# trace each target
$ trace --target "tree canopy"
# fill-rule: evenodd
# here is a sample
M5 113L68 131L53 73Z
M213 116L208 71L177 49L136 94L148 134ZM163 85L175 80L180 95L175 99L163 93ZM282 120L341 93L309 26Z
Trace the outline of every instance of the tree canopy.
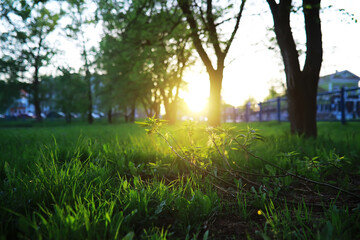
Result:
M1 34L2 49L4 57L13 60L8 60L6 62L17 61L21 64L18 70L22 69L29 72L32 76L30 78L32 82L32 88L33 100L35 107L35 114L37 119L41 120L41 112L39 94L39 72L40 68L49 64L51 58L55 53L56 48L50 44L47 39L50 33L54 31L62 14L61 11L54 12L48 8L47 1L16 1L6 0L1 2L1 18L6 25L7 31Z

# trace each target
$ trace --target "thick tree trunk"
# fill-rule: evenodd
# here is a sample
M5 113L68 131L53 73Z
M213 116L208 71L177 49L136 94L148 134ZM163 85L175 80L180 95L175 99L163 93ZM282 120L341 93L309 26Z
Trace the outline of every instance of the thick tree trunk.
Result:
M177 117L177 97L172 98L172 96L171 93L169 98L169 96L165 94L165 90L164 89L160 89L160 92L163 98L163 102L165 110L165 117L164 117L168 122L168 124L173 125L176 123ZM172 99L172 102L171 100Z
M320 6L320 0L303 0L303 7L305 22L305 26L307 42L306 58L303 70L301 72L295 41L294 41L290 25L291 0L281 0L278 4L273 0L267 0L273 16L276 37L280 48L284 64L286 76L288 101L288 109L291 129L291 133L301 135L307 137L317 137L316 112L316 103L317 89L322 60L322 43L321 26L319 14Z
M166 113L165 118L168 122L168 124L173 125L176 123L177 119L177 105L176 100L175 102L169 103L165 105L165 109Z
M152 105L152 109L154 113L152 114L156 117L154 118L159 118L160 116L160 103L158 103L155 99L155 101Z
M309 86L305 86L307 81L305 75L303 73L299 74L297 82L302 82L303 84L297 88L288 88L288 109L290 121L290 128L292 134L304 135L306 137L317 137L316 110L316 94L317 96L316 87L315 89Z
M175 124L177 120L177 116L176 111L170 111L170 112L166 114L166 120L168 120L168 124L170 125L174 125Z
M209 73L210 77L210 94L209 98L208 115L208 122L210 126L219 126L221 123L221 90L223 75L223 69L219 69L221 70L214 71L213 73Z

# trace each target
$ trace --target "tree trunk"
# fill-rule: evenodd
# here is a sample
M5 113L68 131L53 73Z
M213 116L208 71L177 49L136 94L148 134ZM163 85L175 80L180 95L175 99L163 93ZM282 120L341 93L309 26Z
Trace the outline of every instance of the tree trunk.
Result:
M128 108L127 105L124 109L124 119L126 123L129 122L129 116L128 112Z
M291 31L290 22L291 0L281 0L280 3L276 3L275 0L267 0L273 16L275 32L278 44L280 48L284 64L286 76L288 103L288 109L291 133L301 135L307 137L317 137L316 112L317 89L322 60L322 41L321 26L319 14L320 6L320 0L303 0L303 7L305 22L305 28L307 41L306 44L307 49L306 54L306 58L303 70L301 71L295 42Z
M160 103L158 103L155 99L155 101L152 105L152 109L154 112L154 114L155 118L159 118L160 116Z
M140 98L141 100L141 102L147 117L149 117L149 118L153 116L152 108L150 104L146 104L145 100L143 99L145 98Z
M110 125L112 122L112 110L110 107L107 114L108 122Z
M208 115L208 122L210 126L219 126L221 123L221 90L223 75L223 69L219 69L219 70L212 72L214 73L209 73L210 77L210 94L209 98Z
M239 26L240 20L246 1L242 0L242 2L236 19L236 23L232 31L231 36L225 44L225 48L221 50L220 40L216 28L217 25L214 20L213 8L211 0L206 1L207 5L206 12L206 19L202 16L200 21L205 25L206 33L208 34L208 38L206 42L212 45L217 59L216 66L216 70L202 44L204 41L200 37L199 33L204 31L199 30L197 19L195 19L196 15L191 9L192 2L187 0L178 0L178 3L183 12L190 27L193 44L206 68L210 79L210 97L208 109L208 124L211 126L218 126L221 122L221 87L223 78L224 62L227 54L233 41Z
M71 123L71 113L67 112L69 113L66 113L66 118L65 116L66 123Z
M177 105L176 100L175 102L169 103L167 107L165 105L165 109L166 113L165 118L168 122L168 124L173 125L176 123L177 119Z
M177 98L176 96L174 100L172 97L168 97L165 93L164 89L160 89L160 92L163 98L163 102L165 110L165 118L168 122L168 124L173 125L175 124L177 116ZM173 99L172 101L170 100Z
M316 89L306 85L307 81L304 73L303 72L299 74L297 82L302 82L303 84L296 88L288 88L288 109L290 121L290 128L292 134L304 135L306 137L317 137L316 112L316 97L317 93Z
M42 121L41 112L40 102L39 95L39 87L40 81L39 83L39 78L38 73L39 75L39 69L37 65L35 65L34 79L33 86L34 102L35 112L35 116L37 121L40 122Z
M88 123L91 124L93 123L93 118L92 114L93 110L92 98L91 83L91 78L89 70L87 68L85 75L86 80L88 87Z
M131 110L129 118L130 123L131 122L135 122L135 113L136 109L135 100L131 105Z

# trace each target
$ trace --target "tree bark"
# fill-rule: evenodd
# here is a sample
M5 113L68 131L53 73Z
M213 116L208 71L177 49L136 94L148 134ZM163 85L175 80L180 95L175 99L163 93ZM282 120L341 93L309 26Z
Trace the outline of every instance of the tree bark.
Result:
M177 115L177 98L175 97L173 98L171 93L172 89L171 89L169 94L168 95L166 94L164 89L162 88L160 88L160 93L162 97L165 110L165 115L164 119L168 121L168 124L172 125L175 124ZM168 96L169 95L171 96Z
M176 123L177 119L177 101L166 104L166 106L164 103L165 111L166 113L165 118L168 122L169 125L174 125Z
M33 85L33 89L35 113L35 117L38 122L40 122L42 121L41 112L40 102L39 95L39 83L40 85L39 78L39 68L37 64L35 64L34 80Z
M108 122L110 125L112 122L112 110L110 107L107 114Z
M124 109L124 119L127 124L129 121L128 107L126 106Z
M93 110L92 98L91 83L91 79L90 73L87 67L86 71L85 76L88 87L88 123L91 124L93 123L93 118L92 114Z
M316 112L316 103L317 89L322 60L322 41L321 26L319 14L320 8L320 0L303 0L303 12L305 20L306 42L307 49L305 62L303 70L300 70L299 57L291 30L290 22L291 0L282 0L278 3L273 0L267 0L273 16L275 32L278 44L280 48L285 70L287 87L288 107L291 133L301 135L307 137L317 137Z
M134 100L131 105L131 110L129 118L130 123L131 122L135 122L135 117L136 105Z
M67 124L68 122L70 124L72 119L71 114L72 113L68 112L67 111L65 119Z
M210 74L210 90L209 103L208 118L208 122L210 126L219 126L221 123L221 88L223 77L223 69L219 69Z

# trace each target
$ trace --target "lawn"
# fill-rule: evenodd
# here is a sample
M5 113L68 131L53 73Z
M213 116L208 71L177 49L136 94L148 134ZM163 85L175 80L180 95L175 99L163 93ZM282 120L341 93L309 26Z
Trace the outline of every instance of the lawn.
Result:
M225 124L221 128L209 129L205 125L192 122L181 123L175 126L164 126L153 119L141 124L113 124L97 123L90 126L82 123L68 125L56 122L37 124L26 122L19 124L0 123L0 238L5 239L252 239L360 239L360 123L349 123L344 126L334 122L318 123L319 139L305 139L288 134L289 124L273 122L245 124Z

